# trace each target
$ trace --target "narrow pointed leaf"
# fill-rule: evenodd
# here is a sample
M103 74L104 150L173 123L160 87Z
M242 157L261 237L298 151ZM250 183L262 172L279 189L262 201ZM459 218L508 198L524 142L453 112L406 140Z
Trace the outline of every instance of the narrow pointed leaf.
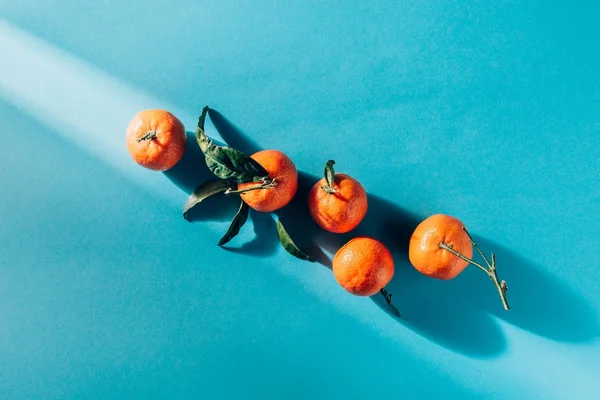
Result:
M207 106L203 110L198 122L198 126L196 132L196 139L199 146L205 157L206 164L211 172L221 179L228 180L239 183L254 182L260 181L268 177L268 172L257 162L243 153L235 149L225 146L218 146L208 137L204 131L204 124L209 107Z
M241 199L241 204L239 209L232 221L228 229L225 234L220 240L218 244L219 246L223 246L236 236L239 232L248 219L249 209L248 205Z
M230 182L222 180L209 180L199 185L189 197L185 203L183 212L183 216L187 221L187 215L190 209L200 203L207 198L211 196L225 191L234 185Z
M281 244L287 252L300 259L307 261L314 262L314 260L299 249L289 235L280 220L278 218L277 225L277 235L279 240Z
M208 105L204 107L202 111L198 121L197 128L201 129L204 132L205 121L207 116L210 109L210 108Z
M329 160L325 165L324 171L324 175L328 186L331 188L333 187L335 176L335 171L333 167L335 163L335 161L333 160Z

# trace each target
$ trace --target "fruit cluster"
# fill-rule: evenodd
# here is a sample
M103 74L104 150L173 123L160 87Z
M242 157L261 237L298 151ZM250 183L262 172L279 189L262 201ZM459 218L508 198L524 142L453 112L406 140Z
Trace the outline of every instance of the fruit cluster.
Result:
M241 196L240 207L226 232L219 242L222 247L238 234L247 219L250 208L260 212L277 212L295 197L298 187L298 172L294 163L287 155L277 150L263 150L249 156L231 147L217 145L205 134L204 127L209 108L205 107L200 115L196 132L196 141L205 158L206 166L217 178L200 184L189 197L184 207L183 215L186 219L188 211L210 196L220 193ZM455 278L470 263L485 272L495 285L505 309L509 309L506 297L507 283L498 279L494 254L488 259L474 241L461 221L449 215L435 214L422 221L413 232L409 245L409 260L416 270L429 277L445 280ZM332 262L333 273L338 283L349 293L359 296L370 296L381 293L390 307L399 315L391 301L392 297L385 288L394 275L394 261L391 253L381 242L372 237L360 236L350 240L337 251ZM325 163L323 178L314 184L308 195L307 206L312 217L319 227L333 233L348 233L358 226L367 214L368 196L360 182L348 175L335 172L333 159ZM134 116L126 131L127 148L135 162L148 169L162 171L172 168L182 159L186 146L186 133L183 123L167 110L144 110ZM302 260L315 261L308 255L299 249L278 218L277 225L278 239L287 252ZM485 266L471 259L474 247L485 260Z

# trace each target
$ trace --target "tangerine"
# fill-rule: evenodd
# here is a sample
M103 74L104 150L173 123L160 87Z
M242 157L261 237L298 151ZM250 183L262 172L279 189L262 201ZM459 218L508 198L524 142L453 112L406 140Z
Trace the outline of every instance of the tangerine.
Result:
M126 142L127 148L134 161L140 165L151 170L160 171L168 170L177 164L183 156L186 148L186 132L183 123L173 114L165 110L154 109L140 111L130 122L126 131Z
M348 292L360 296L371 296L377 293L385 287L391 280L394 274L394 264L392 256L388 249L380 242L372 238L364 236L360 236L352 239L338 250L334 257L332 266L334 275L338 283Z
M253 154L251 158L258 162L269 174L268 182L255 182L241 183L237 185L237 190L245 203L252 208L261 212L269 212L277 210L283 207L289 203L297 192L298 184L298 173L295 165L291 159L281 151L275 150L264 150Z
M458 218L443 214L435 214L422 221L417 227L410 238L409 249L409 259L411 263L418 271L427 276L444 280L453 279L465 269L469 262L441 247L442 244L469 259L472 257L472 244L462 222Z
M364 218L367 212L368 208L367 194L364 188L357 180L346 174L340 173L335 173L331 168L330 178L331 182L328 181L327 172L325 177L318 181L312 188L309 193L308 201L309 211L312 217L320 227L330 232L337 233L347 233L357 227ZM333 161L330 161L326 167L332 168Z

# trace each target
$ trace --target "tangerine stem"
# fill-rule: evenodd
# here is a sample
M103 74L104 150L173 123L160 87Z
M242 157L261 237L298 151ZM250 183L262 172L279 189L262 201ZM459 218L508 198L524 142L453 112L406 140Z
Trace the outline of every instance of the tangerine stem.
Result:
M508 311L510 308L508 304L506 296L506 292L508 289L505 281L500 282L497 275L495 254L492 252L491 257L492 261L490 262L477 244L473 239L467 229L463 225L462 229L464 230L472 244L483 258L488 266L489 268L489 275L491 279L494 283L498 290L504 309Z
M485 273L489 275L490 274L489 270L480 264L466 257L460 253L456 251L451 247L442 242L439 245L439 247L450 252L465 261L477 267L485 272Z
M501 299L504 309L508 311L510 308L508 304L506 296L506 292L508 289L505 281L499 281L497 274L496 267L495 255L493 252L491 255L492 260L490 264L485 256L484 257L489 266L489 269L463 255L444 243L440 241L439 247L450 252L465 261L477 267L486 273L495 285L497 289ZM483 255L480 249L469 235L472 244L477 248L479 252ZM467 233L466 228L463 228Z
M399 311L392 303L392 294L389 294L385 288L382 288L380 291L381 295L382 294L388 305L396 315L397 317L401 317L401 315Z
M501 298L504 309L508 311L510 308L506 296L506 292L508 289L506 282L503 279L500 283L497 274L495 256L494 252L491 255L492 261L490 269L490 277L496 286L499 294Z
M262 184L254 187L252 187L245 189L237 190L227 189L224 193L225 195L234 194L240 194L251 191L263 189L269 189L274 188L277 184L275 180L266 179L268 180L263 180Z
M336 194L337 192L334 188L328 185L322 185L321 188L323 190L329 194Z
M137 141L138 143L142 141L148 140L152 140L156 138L157 136L157 132L152 130L149 130L141 137L137 139Z
M471 243L476 249L485 261L489 268L491 269L492 266L485 255L480 248L475 242L466 228L466 227L463 226L462 228L463 230L467 235Z

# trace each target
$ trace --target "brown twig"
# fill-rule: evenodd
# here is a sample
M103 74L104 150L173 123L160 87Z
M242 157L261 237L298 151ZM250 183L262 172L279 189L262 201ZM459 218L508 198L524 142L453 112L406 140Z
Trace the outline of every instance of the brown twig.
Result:
M506 282L504 280L500 281L497 275L495 254L491 253L491 263L487 258L473 239L464 225L462 229L463 229L467 235L471 243L483 258L487 266L487 268L480 264L459 253L451 247L442 242L439 245L439 247L450 252L465 261L477 267L486 273L495 285L500 296L504 309L508 311L510 308L507 300L506 293L508 289Z

